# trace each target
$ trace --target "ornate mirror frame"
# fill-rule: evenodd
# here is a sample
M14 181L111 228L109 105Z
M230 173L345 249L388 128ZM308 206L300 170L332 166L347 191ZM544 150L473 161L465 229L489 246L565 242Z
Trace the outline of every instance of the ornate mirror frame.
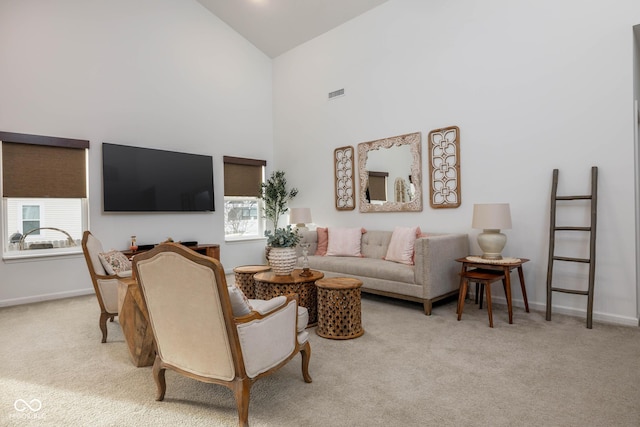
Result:
M355 195L354 172L354 150L352 146L347 146L334 149L335 197L335 205L337 210L353 210L355 207Z
M358 144L359 190L360 212L418 212L422 211L422 179L421 132L412 133ZM411 179L414 189L413 193L414 195L413 199L407 202L401 202L389 201L379 204L370 203L366 195L369 183L368 181L369 171L367 168L367 161L370 152L378 150L385 150L394 147L399 147L408 145L411 157L411 164L406 166L407 175L411 174Z

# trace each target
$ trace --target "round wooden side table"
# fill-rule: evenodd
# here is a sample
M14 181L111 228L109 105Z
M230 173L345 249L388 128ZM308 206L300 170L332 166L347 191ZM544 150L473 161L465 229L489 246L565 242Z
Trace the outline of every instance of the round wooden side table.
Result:
M247 265L234 268L235 282L236 286L243 292L248 299L256 299L255 290L255 283L253 277L256 273L259 273L268 271L272 268L267 265Z
M307 308L309 316L309 326L314 326L317 322L317 292L315 284L317 280L321 279L325 276L322 272L314 270L310 270L311 276L301 276L303 269L294 269L291 275L285 276L276 275L271 271L258 273L254 275L256 298L259 299L268 300L278 296L297 293L299 305Z
M336 278L327 278L316 281L318 296L318 322L316 333L321 337L333 339L349 339L356 338L364 334L361 322L361 291L362 281L354 278L338 277Z

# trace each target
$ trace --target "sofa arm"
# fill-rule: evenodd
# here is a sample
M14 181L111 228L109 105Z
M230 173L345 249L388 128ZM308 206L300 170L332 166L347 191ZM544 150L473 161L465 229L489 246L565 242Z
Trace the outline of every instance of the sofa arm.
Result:
M423 298L432 299L459 289L459 264L454 260L469 255L469 242L467 234L435 234L417 239L415 243L415 283L423 287Z

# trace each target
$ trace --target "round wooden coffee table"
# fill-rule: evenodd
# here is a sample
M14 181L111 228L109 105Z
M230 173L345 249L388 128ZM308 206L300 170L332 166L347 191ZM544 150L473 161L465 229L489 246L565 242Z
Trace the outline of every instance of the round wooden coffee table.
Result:
M321 337L333 339L349 339L356 338L364 334L361 322L361 291L362 281L354 278L340 277L320 279L316 283L318 295L318 322L316 333Z
M255 290L255 283L253 277L256 273L269 271L271 267L267 265L247 265L234 268L235 282L236 286L241 289L248 299L256 299Z
M268 300L278 296L291 294L294 293L298 294L298 299L299 305L307 308L309 315L309 326L314 326L317 322L317 292L315 284L317 280L322 279L325 275L320 271L310 270L311 275L307 277L299 275L303 269L295 269L291 275L285 276L276 275L271 271L258 273L254 275L256 298L259 299Z

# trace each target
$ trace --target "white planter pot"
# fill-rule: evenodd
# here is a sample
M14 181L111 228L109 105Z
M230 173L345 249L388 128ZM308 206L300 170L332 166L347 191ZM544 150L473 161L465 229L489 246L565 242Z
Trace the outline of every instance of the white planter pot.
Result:
M275 275L283 276L290 275L295 266L297 258L295 248L291 247L273 247L269 249L268 257L269 265L270 265Z

